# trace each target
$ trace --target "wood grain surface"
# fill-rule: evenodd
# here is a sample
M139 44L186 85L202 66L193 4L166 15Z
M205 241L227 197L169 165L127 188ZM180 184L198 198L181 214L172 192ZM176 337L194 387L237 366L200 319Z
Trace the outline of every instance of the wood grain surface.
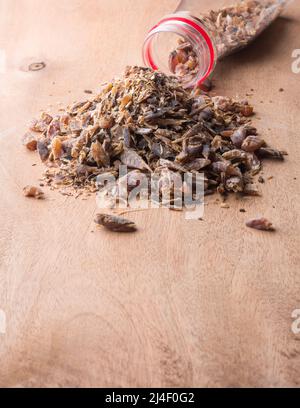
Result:
M127 64L141 64L141 45L146 32L160 17L176 8L178 0L0 0L0 309L6 313L6 334L0 334L0 386L5 387L112 387L224 387L300 386L300 335L292 332L292 311L300 308L299 158L300 154L300 76L291 72L292 50L300 48L300 3L296 1L290 5L284 15L246 50L223 61L215 72L216 93L244 98L248 92L257 112L255 121L262 135L273 145L289 151L285 163L264 162L265 184L261 186L262 198L230 199L230 209L221 209L214 196L206 202L204 221L186 221L183 214L162 209L135 213L130 216L139 226L138 233L124 236L94 229L93 216L97 209L94 196L85 201L47 191L45 201L33 201L22 197L22 186L36 183L43 169L36 154L25 151L20 141L29 120L45 108L54 112L67 103L85 98L84 89L98 90L100 83L121 73ZM247 219L260 214L271 219L278 231L271 234L248 229L244 225ZM30 62L46 62L46 69L28 73ZM198 0L199 7L216 6L221 2Z

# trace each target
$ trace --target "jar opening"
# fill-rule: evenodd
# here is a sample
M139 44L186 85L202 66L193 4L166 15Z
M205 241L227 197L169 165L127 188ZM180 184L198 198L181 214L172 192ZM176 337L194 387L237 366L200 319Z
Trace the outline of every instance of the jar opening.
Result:
M146 38L143 48L143 58L145 65L155 70L160 70L170 75L174 75L178 76L184 87L192 87L196 86L206 79L212 72L216 63L215 56L216 55L214 45L209 35L201 23L185 16L174 15L165 18L150 30Z

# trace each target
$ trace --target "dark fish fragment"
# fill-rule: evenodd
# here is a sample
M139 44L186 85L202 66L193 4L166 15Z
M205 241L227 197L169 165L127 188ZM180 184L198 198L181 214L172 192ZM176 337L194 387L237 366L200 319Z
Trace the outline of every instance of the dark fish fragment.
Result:
M199 120L208 121L209 121L213 118L214 114L212 108L210 107L205 107L199 114Z
M186 150L189 156L189 158L191 158L199 156L203 149L203 147L202 143L192 143L187 146Z
M49 156L49 152L50 154L48 147L46 140L46 139L42 140L39 140L37 143L37 148L40 158L43 162L47 160Z
M264 140L257 136L247 136L243 142L241 146L242 150L252 153L259 149L260 148L265 144Z
M130 132L127 126L124 126L122 129L124 143L127 148L130 148L132 145L132 141L131 137Z
M192 161L192 162L185 164L185 168L186 167L188 171L193 171L191 170L198 171L199 171L205 167L211 164L211 161L207 159L203 158L197 158Z
M185 133L184 134L182 138L185 139L187 139L196 135L203 130L203 122L202 124L201 122L196 124Z
M174 159L176 155L172 149L165 145L158 143L153 143L151 147L151 151L154 157L165 159L171 158Z
M262 184L265 183L265 179L261 176L259 176L258 181L258 182Z
M282 161L284 160L284 156L283 152L279 151L280 150L265 147L261 147L256 153L259 157L263 158L267 158L274 159Z
M234 145L239 148L243 145L242 144L247 136L247 130L245 127L241 127L234 131L234 132L231 137L231 140Z
M127 167L132 168L144 171L147 170L151 172L152 171L148 165L147 164L136 151L129 149L127 149L123 151L123 152L120 156L120 158L123 164L129 166Z
M99 168L95 166L90 166L81 164L76 167L76 175L80 177L81 176L87 177L93 174L98 174L101 170L97 169Z
M160 118L163 117L166 112L165 110L159 109L155 112L147 112L149 113L145 114L144 119L146 122L150 121L150 122Z
M135 232L137 229L136 225L134 222L119 216L112 215L106 214L97 214L94 221L97 224L105 227L105 228L115 232Z
M268 231L273 231L275 230L271 222L267 219L263 217L262 218L252 219L246 222L246 225L247 227L259 230Z

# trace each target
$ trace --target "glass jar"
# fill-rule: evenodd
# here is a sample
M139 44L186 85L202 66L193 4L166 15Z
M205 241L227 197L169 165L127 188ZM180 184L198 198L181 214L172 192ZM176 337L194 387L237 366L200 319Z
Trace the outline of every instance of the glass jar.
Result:
M242 0L235 5L222 8L205 14L201 14L199 0L183 0L174 14L167 15L150 30L143 45L143 58L145 65L155 70L159 70L167 74L179 76L184 87L193 87L200 84L212 74L218 60L246 46L253 40L280 14L284 6L291 0Z

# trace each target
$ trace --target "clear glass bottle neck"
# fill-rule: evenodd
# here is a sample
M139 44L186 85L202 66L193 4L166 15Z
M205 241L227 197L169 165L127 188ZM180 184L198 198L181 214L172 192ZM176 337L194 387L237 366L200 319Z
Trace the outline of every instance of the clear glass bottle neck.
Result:
M182 58L188 66L191 66L190 73L180 78L184 87L191 87L195 86L209 76L215 67L217 56L216 49L211 35L203 23L188 12L179 11L162 19L149 33L144 44L143 51L144 63L148 66L154 69L158 69L168 74L174 75L175 73L170 62L170 58L174 58L172 61L182 65ZM195 64L195 58L198 63ZM186 52L186 57L183 52Z

